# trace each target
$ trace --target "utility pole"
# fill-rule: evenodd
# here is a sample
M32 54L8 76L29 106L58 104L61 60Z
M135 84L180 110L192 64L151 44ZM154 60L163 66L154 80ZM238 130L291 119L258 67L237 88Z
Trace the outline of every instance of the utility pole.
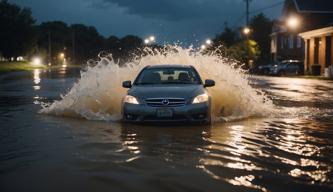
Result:
M244 0L246 3L246 27L248 27L249 23L249 4L251 0Z
M51 65L52 56L51 53L52 49L51 51L51 33L52 32L48 31L48 65Z
M75 29L73 29L72 36L72 64L75 64Z
M244 0L246 4L246 25L244 29L244 33L246 36L246 43L247 55L246 64L249 68L250 66L250 53L249 36L251 29L250 31L249 24L249 4L251 0Z

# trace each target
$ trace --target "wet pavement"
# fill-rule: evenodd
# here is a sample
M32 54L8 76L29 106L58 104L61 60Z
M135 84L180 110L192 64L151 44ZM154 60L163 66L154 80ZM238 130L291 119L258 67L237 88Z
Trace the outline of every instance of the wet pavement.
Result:
M115 122L92 121L76 118L56 117L37 113L41 109L40 102L50 102L60 98L60 94L69 90L79 77L79 69L62 69L50 71L37 69L31 72L15 72L0 75L0 191L161 191L333 191L333 82L323 80L270 77L252 77L251 85L264 91L276 106L276 114L263 118L252 118L239 121L214 123L210 126L178 126L134 125Z

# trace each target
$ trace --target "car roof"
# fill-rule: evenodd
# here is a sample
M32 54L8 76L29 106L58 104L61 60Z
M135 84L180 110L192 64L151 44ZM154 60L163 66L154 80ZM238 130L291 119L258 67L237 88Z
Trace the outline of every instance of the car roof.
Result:
M156 68L189 68L194 67L190 65L174 64L162 64L160 65L155 65L152 66L150 65L145 68L153 69Z

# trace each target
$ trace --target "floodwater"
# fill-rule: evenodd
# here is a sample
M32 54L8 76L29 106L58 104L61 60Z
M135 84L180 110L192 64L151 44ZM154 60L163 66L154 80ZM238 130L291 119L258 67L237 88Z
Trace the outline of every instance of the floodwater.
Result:
M0 191L162 191L329 191L333 191L333 81L294 78L252 77L251 86L264 91L276 107L276 115L223 122L216 122L209 126L134 125L108 121L98 121L40 114L41 107L40 102L50 102L60 99L60 94L69 90L80 76L78 69L63 68L49 71L37 69L31 72L14 72L0 75Z

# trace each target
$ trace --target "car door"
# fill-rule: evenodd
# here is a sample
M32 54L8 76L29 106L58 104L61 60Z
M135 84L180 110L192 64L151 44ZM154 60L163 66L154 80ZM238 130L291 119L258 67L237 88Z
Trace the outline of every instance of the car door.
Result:
M297 75L299 72L299 66L298 68L297 64L293 63L291 63L289 69L289 74L292 75Z
M287 63L284 68L284 70L283 70L285 75L289 75L290 74L292 69L291 68L291 64L289 63Z

